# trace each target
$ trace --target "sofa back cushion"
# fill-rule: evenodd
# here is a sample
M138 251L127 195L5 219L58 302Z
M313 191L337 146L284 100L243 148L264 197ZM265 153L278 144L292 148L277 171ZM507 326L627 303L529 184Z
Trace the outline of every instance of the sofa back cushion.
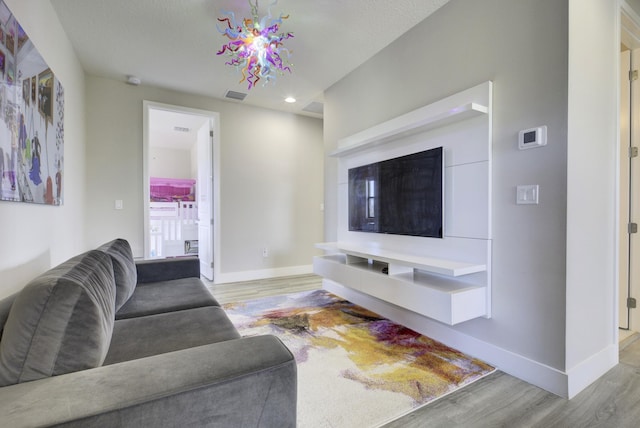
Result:
M137 272L130 245L125 239L116 239L99 247L98 250L105 252L112 258L116 287L116 295L115 308L117 312L129 299L135 290L137 280Z
M48 271L31 281L20 292L13 303L4 327L3 336L0 342L0 387L100 366L106 356L113 332L115 308L115 284L111 258L103 252L93 250L75 257Z

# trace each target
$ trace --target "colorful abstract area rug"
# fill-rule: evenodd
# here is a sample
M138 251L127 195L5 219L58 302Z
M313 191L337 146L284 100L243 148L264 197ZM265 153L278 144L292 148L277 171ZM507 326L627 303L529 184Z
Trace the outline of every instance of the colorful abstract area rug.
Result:
M243 336L274 334L282 340L295 356L298 369L298 428L339 427L374 427L389 422L492 372L495 368L431 339L323 290L271 297L223 305L228 315Z

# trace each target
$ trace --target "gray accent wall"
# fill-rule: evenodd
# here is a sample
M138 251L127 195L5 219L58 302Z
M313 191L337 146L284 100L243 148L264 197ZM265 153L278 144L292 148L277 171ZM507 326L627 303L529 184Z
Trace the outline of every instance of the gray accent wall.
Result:
M522 0L514 1L486 0L479 2L453 0L328 90L325 95L325 151L332 152L339 139L488 80L493 81L493 222L493 318L470 321L454 328L472 337L559 370L565 368L565 291L567 188L567 128L568 6L566 1L548 0ZM326 207L326 241L334 240L336 227L336 161L328 157L325 171ZM548 126L548 146L520 152L517 146L517 131L541 125ZM538 184L540 188L540 205L515 205L517 184Z
M333 151L342 138L486 81L493 80L492 269L492 319L475 319L449 328L425 318L413 323L462 350L475 350L507 372L570 398L617 363L617 264L618 160L617 89L619 13L617 3L606 0L486 0L480 2L452 0L325 92L325 154ZM337 225L335 158L325 159L326 241L336 240ZM524 151L517 150L517 131L542 125L548 126L548 146ZM515 205L517 184L539 184L539 205Z
M334 149L338 139L488 80L494 81L493 105L493 319L471 321L457 328L467 333L559 369L564 367L564 329L551 326L564 325L565 311L566 144L567 98L567 3L558 0L512 1L489 0L474 2L452 0L428 19L422 22L326 92L325 113L325 145L328 152ZM519 151L517 147L518 130L547 124L549 145L539 149ZM515 204L516 184L540 184L540 204L536 206L519 206ZM334 160L329 158L325 185L328 199L334 206L335 188ZM327 218L327 233L335 231L336 218Z

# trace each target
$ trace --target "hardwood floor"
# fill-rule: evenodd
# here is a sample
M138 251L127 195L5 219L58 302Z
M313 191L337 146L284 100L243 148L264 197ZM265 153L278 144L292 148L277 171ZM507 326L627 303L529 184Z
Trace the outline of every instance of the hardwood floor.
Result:
M206 286L220 304L248 300L275 295L294 293L321 288L322 284L321 277L314 275L302 275L298 276L293 276L252 281L221 284L214 284L210 281L203 279Z
M481 428L507 427L511 428L530 427L548 428L599 427L631 428L640 426L640 335L635 334L620 344L620 363L601 378L571 400L564 399L502 372L498 371L460 390L442 398L384 426L386 428L448 427ZM209 289L221 304L236 301L321 288L321 279L313 275L300 276L218 285L207 283Z
M620 363L602 377L571 400L567 400L499 371L460 390L389 424L384 428L441 427L534 427L545 428L604 427L628 428L640 426L640 335L636 334L623 342L620 347Z
M502 372L497 372L471 385L389 424L384 428L439 427L538 427L542 428L595 427L637 427L640 414L640 374L638 370L624 364L619 364L594 384L571 400L561 398L517 379Z

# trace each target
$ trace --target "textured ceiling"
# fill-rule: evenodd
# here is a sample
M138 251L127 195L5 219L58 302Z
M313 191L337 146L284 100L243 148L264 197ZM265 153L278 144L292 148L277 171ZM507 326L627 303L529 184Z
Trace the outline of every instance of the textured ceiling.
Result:
M247 85L238 83L241 77L233 67L223 65L226 59L215 54L226 39L216 30L217 19L226 10L234 11L238 17L251 17L249 2L243 0L50 0L86 72L95 75L125 81L127 75L136 75L145 84L221 98L230 90L249 93L242 103L320 117L314 113L306 113L301 110L312 102L321 102L324 90L353 70L412 27L444 5L449 0L280 0L271 8L274 15L289 14L290 18L282 22L281 31L294 32L294 38L285 41L292 53L293 73L278 77L275 83L247 90ZM259 16L265 15L271 0L264 0L259 5ZM299 102L290 106L283 101L286 96L295 96Z

